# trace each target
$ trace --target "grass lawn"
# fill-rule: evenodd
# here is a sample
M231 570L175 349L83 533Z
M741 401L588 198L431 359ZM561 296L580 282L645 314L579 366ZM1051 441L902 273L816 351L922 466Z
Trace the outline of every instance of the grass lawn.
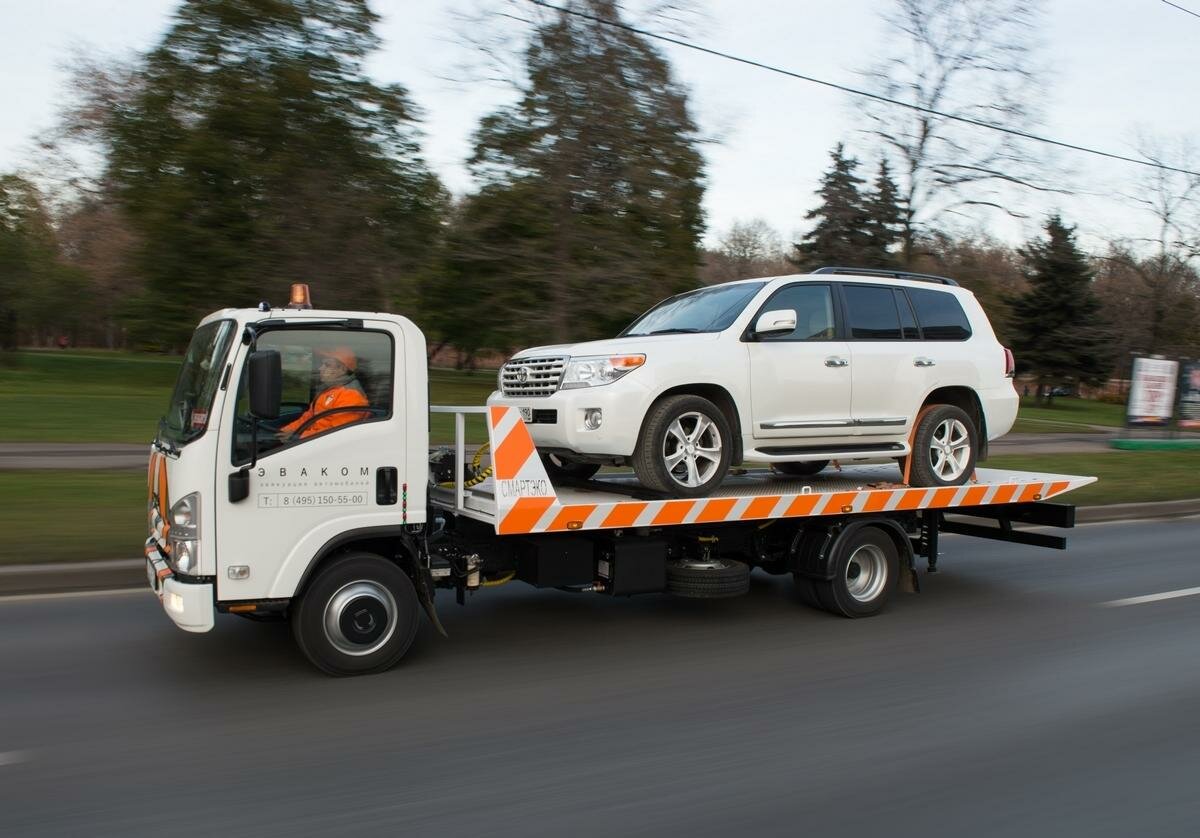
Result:
M990 457L982 466L989 468L1002 468L1094 476L1099 478L1098 482L1064 495L1064 501L1082 505L1094 505L1133 502L1200 498L1200 451L1158 452L1114 452L1100 453L1077 453L1034 455L1001 455Z
M1033 398L1022 398L1018 416L1018 423L1029 419L1019 428L1013 428L1018 432L1061 432L1057 426L1065 426L1065 430L1076 432L1083 430L1069 425L1088 424L1115 427L1123 427L1125 420L1125 405L1058 396L1050 407L1036 405Z
M0 442L148 442L154 435L157 422L167 403L181 362L178 357L92 350L88 351L23 351L7 357L16 363L0 366ZM482 405L495 387L495 371L483 370L473 373L435 369L430 372L430 395L433 405ZM431 416L431 439L438 443L453 441L453 416ZM468 419L469 441L485 442L486 431L482 416Z
M6 471L0 473L0 564L15 564L141 557L146 534L146 471Z

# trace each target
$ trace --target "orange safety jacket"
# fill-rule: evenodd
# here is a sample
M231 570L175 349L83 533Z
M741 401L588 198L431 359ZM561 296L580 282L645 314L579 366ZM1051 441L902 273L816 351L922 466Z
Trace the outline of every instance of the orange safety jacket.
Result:
M289 433L300 427L311 418L337 408L368 406L368 400L357 382L352 381L348 384L332 386L318 394L309 408L294 421L282 427L281 431ZM341 411L318 419L301 432L300 437L304 439L339 426L366 420L371 414L367 412Z

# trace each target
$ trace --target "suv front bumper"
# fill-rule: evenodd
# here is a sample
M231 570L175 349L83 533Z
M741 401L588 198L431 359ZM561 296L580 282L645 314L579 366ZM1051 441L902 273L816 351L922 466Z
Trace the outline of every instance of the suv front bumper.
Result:
M526 426L538 449L556 449L585 455L627 457L634 452L644 416L652 399L652 394L634 382L631 375L630 379L599 387L561 390L547 397L506 397L496 390L487 401L488 406L506 406L540 411L555 410L557 414L555 423L531 423ZM593 408L602 411L603 421L599 429L589 430L584 423L585 413Z

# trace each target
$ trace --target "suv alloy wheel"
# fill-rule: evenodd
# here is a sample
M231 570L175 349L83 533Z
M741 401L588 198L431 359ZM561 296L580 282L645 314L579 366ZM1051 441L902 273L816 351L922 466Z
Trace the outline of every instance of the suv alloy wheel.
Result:
M732 434L725 416L712 402L699 396L679 395L665 397L651 407L643 424L633 459L633 467L640 482L647 488L680 497L702 497L710 493L725 477L731 461Z

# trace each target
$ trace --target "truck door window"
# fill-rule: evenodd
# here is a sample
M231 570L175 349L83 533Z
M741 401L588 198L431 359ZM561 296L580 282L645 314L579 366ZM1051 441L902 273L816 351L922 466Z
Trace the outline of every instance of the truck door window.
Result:
M366 423L390 418L393 398L393 340L386 332L296 328L268 331L257 338L257 349L279 351L282 363L283 387L279 420L258 423L258 456L262 457L274 451ZM245 368L238 389L232 462L241 464L250 460L253 422L250 415Z

